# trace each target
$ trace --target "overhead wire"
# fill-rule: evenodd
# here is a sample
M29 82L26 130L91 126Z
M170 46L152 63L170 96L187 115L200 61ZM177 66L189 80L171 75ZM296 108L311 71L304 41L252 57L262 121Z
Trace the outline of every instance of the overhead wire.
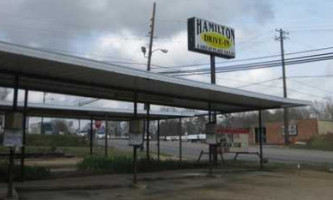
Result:
M288 76L287 79L295 79L302 78L300 79L305 78L328 78L333 77L333 74L329 74L325 75L304 75L292 76Z
M281 60L269 60L271 61L258 62L245 64L233 65L226 66L220 67L216 67L216 73L229 72L244 70L260 69L265 68L269 68L281 66ZM296 57L285 59L286 64L291 65L313 62L328 60L333 59L333 52L328 53L320 54L306 56ZM177 76L196 75L206 74L210 73L209 69L197 69L193 70L184 70L161 72L159 73L173 75Z
M263 56L250 58L233 60L229 61L216 62L216 64L224 64L240 62L246 61L257 60L265 59L270 58L279 57L282 55L280 54L277 54L273 55ZM286 56L291 55L308 53L312 52L321 51L332 49L333 49L333 46L328 47L308 50L293 52L289 53L285 53ZM194 67L199 66L197 67L204 65L203 67L205 67L211 63L206 63L190 64L186 65L170 66L169 67L165 66L164 68L172 69L175 68L179 68ZM155 67L154 69L156 69Z
M288 80L299 84L300 84L300 85L308 87L314 89L327 93L331 95L333 95L333 91L329 91L318 87L313 86L303 82L294 80Z
M272 87L277 88L283 90L283 88L282 86L272 85L262 84L265 83L281 79L281 77L277 77L279 78L274 78L258 82L251 83L245 84L247 85L238 86L235 88L240 89L246 87L248 87L256 85L266 87ZM290 86L287 88L290 92L291 91L304 95L317 98L325 98L325 96L321 96L310 93L309 93L292 88ZM233 79L231 79L227 78L232 81L245 83L245 81L241 81ZM219 77L218 79L220 79Z

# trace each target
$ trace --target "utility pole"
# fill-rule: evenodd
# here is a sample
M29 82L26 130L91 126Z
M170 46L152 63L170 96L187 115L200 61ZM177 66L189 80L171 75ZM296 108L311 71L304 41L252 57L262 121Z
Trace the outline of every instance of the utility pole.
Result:
M147 71L150 71L151 69L151 65L152 51L154 35L155 19L156 6L156 2L154 2L153 6L153 10L150 27L150 33L149 31L150 37L149 47L148 56ZM147 122L146 129L147 133L146 144L146 151L147 159L149 162L150 158L150 154L149 150L150 150L149 146L150 134L149 130L150 120L149 116L150 114L150 105L148 102L146 105L147 113L147 117L146 124Z
M149 45L148 58L147 71L150 71L151 67L151 63L152 51L154 35L155 20L156 4L154 1L153 7L153 11L151 21L150 30L149 35L150 33L150 41Z
M274 38L276 39L274 40L278 40L280 41L281 53L282 72L283 86L283 94L284 98L287 98L287 94L286 75L285 63L284 52L284 41L285 39L289 39L286 35L290 34L282 29L278 29L276 30L279 34L279 36ZM289 143L289 133L288 114L288 108L284 108L284 128L285 140L285 144L288 145Z

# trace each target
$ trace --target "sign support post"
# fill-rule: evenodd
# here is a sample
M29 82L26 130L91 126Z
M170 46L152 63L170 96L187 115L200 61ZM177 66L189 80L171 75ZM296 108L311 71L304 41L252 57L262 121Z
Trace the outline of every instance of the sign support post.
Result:
M7 197L9 198L13 197L13 177L14 159L15 154L14 150L14 146L10 144L10 153L8 171L8 184ZM13 100L13 106L12 108L13 112L17 111L18 94L19 80L19 76L17 75L15 75L15 84ZM7 127L9 123L5 121L6 126L4 130L13 128L11 127ZM14 118L13 121L15 121L17 116L13 114L12 118ZM21 123L20 125L22 125Z
M210 56L211 72L211 84L216 84L216 72L215 57L212 53ZM217 146L216 144L212 144L211 149L212 158L214 165L217 165L218 161L217 152ZM211 111L212 117L210 118L213 120L211 121L216 123L217 121L216 111Z
M188 19L188 50L196 52L210 55L211 75L211 84L216 84L215 56L226 58L235 58L235 33L234 29L229 27L218 24L199 18L195 17ZM213 127L216 126L217 119L216 118L216 112L212 106L209 102L209 124L205 127L211 129L206 132L207 140L208 145L209 143L209 159L210 175L212 171L211 167L212 157L215 164L219 163L218 162L217 155L217 144L215 132Z
M137 93L134 93L134 116L132 120L130 121L129 130L129 145L133 146L133 185L134 187L137 183L137 149L143 145L143 140L142 136L144 131L143 130L143 125L144 125L143 121L138 119L137 112Z
M133 184L136 184L137 182L137 147L138 147L137 145L133 145Z

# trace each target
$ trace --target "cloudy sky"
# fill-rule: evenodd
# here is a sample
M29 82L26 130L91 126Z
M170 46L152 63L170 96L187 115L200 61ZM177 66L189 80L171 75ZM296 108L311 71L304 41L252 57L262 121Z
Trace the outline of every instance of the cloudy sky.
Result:
M157 51L153 55L153 72L209 68L209 56L187 51L187 19L194 16L212 21L221 24L233 27L236 33L236 59L228 60L217 58L217 67L276 59L280 57L272 57L267 59L237 62L237 60L280 54L280 44L273 38L278 35L275 29L282 28L289 32L289 39L285 40L285 49L286 53L329 47L333 47L333 28L332 17L333 1L327 0L291 0L157 0L156 23L154 49L162 48L169 49L167 54ZM147 62L141 51L141 46L147 46L149 38L147 37L153 4L152 0L77 0L73 1L65 0L12 0L10 1L0 1L0 41L4 41L33 47L45 50L80 56L144 70ZM333 76L333 60L296 65L287 66L287 74L288 96L292 98L311 100L319 100L333 95ZM282 96L281 66L276 68L262 69L217 74L217 83L221 85L274 95ZM48 102L58 101L75 104L80 100L76 98L49 94L46 98ZM91 105L126 107L131 106L114 102L98 101ZM179 77L209 82L209 75L196 75ZM29 98L35 102L42 102L42 93L33 93ZM323 51L310 52L314 54L333 52L333 48ZM291 78L295 76L320 76L323 75L327 77ZM193 67L184 67L185 65L202 65ZM304 56L310 54L298 54L293 56Z

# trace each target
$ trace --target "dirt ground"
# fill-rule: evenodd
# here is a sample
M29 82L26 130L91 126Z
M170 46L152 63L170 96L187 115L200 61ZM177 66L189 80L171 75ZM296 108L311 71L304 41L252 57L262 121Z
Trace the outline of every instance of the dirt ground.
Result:
M190 200L196 199L203 200L238 200L242 199L251 200L274 200L278 199L289 200L333 200L333 173L326 172L306 171L284 171L282 172L253 172L231 173L220 174L218 177L206 177L186 179L151 181L141 183L147 186L145 189L123 188L104 190L81 190L42 192L24 192L19 194L22 200L43 199L53 200L58 199L74 200L83 199L96 199L101 200L112 199L123 200L132 199L141 200L146 199L157 200L155 199Z

